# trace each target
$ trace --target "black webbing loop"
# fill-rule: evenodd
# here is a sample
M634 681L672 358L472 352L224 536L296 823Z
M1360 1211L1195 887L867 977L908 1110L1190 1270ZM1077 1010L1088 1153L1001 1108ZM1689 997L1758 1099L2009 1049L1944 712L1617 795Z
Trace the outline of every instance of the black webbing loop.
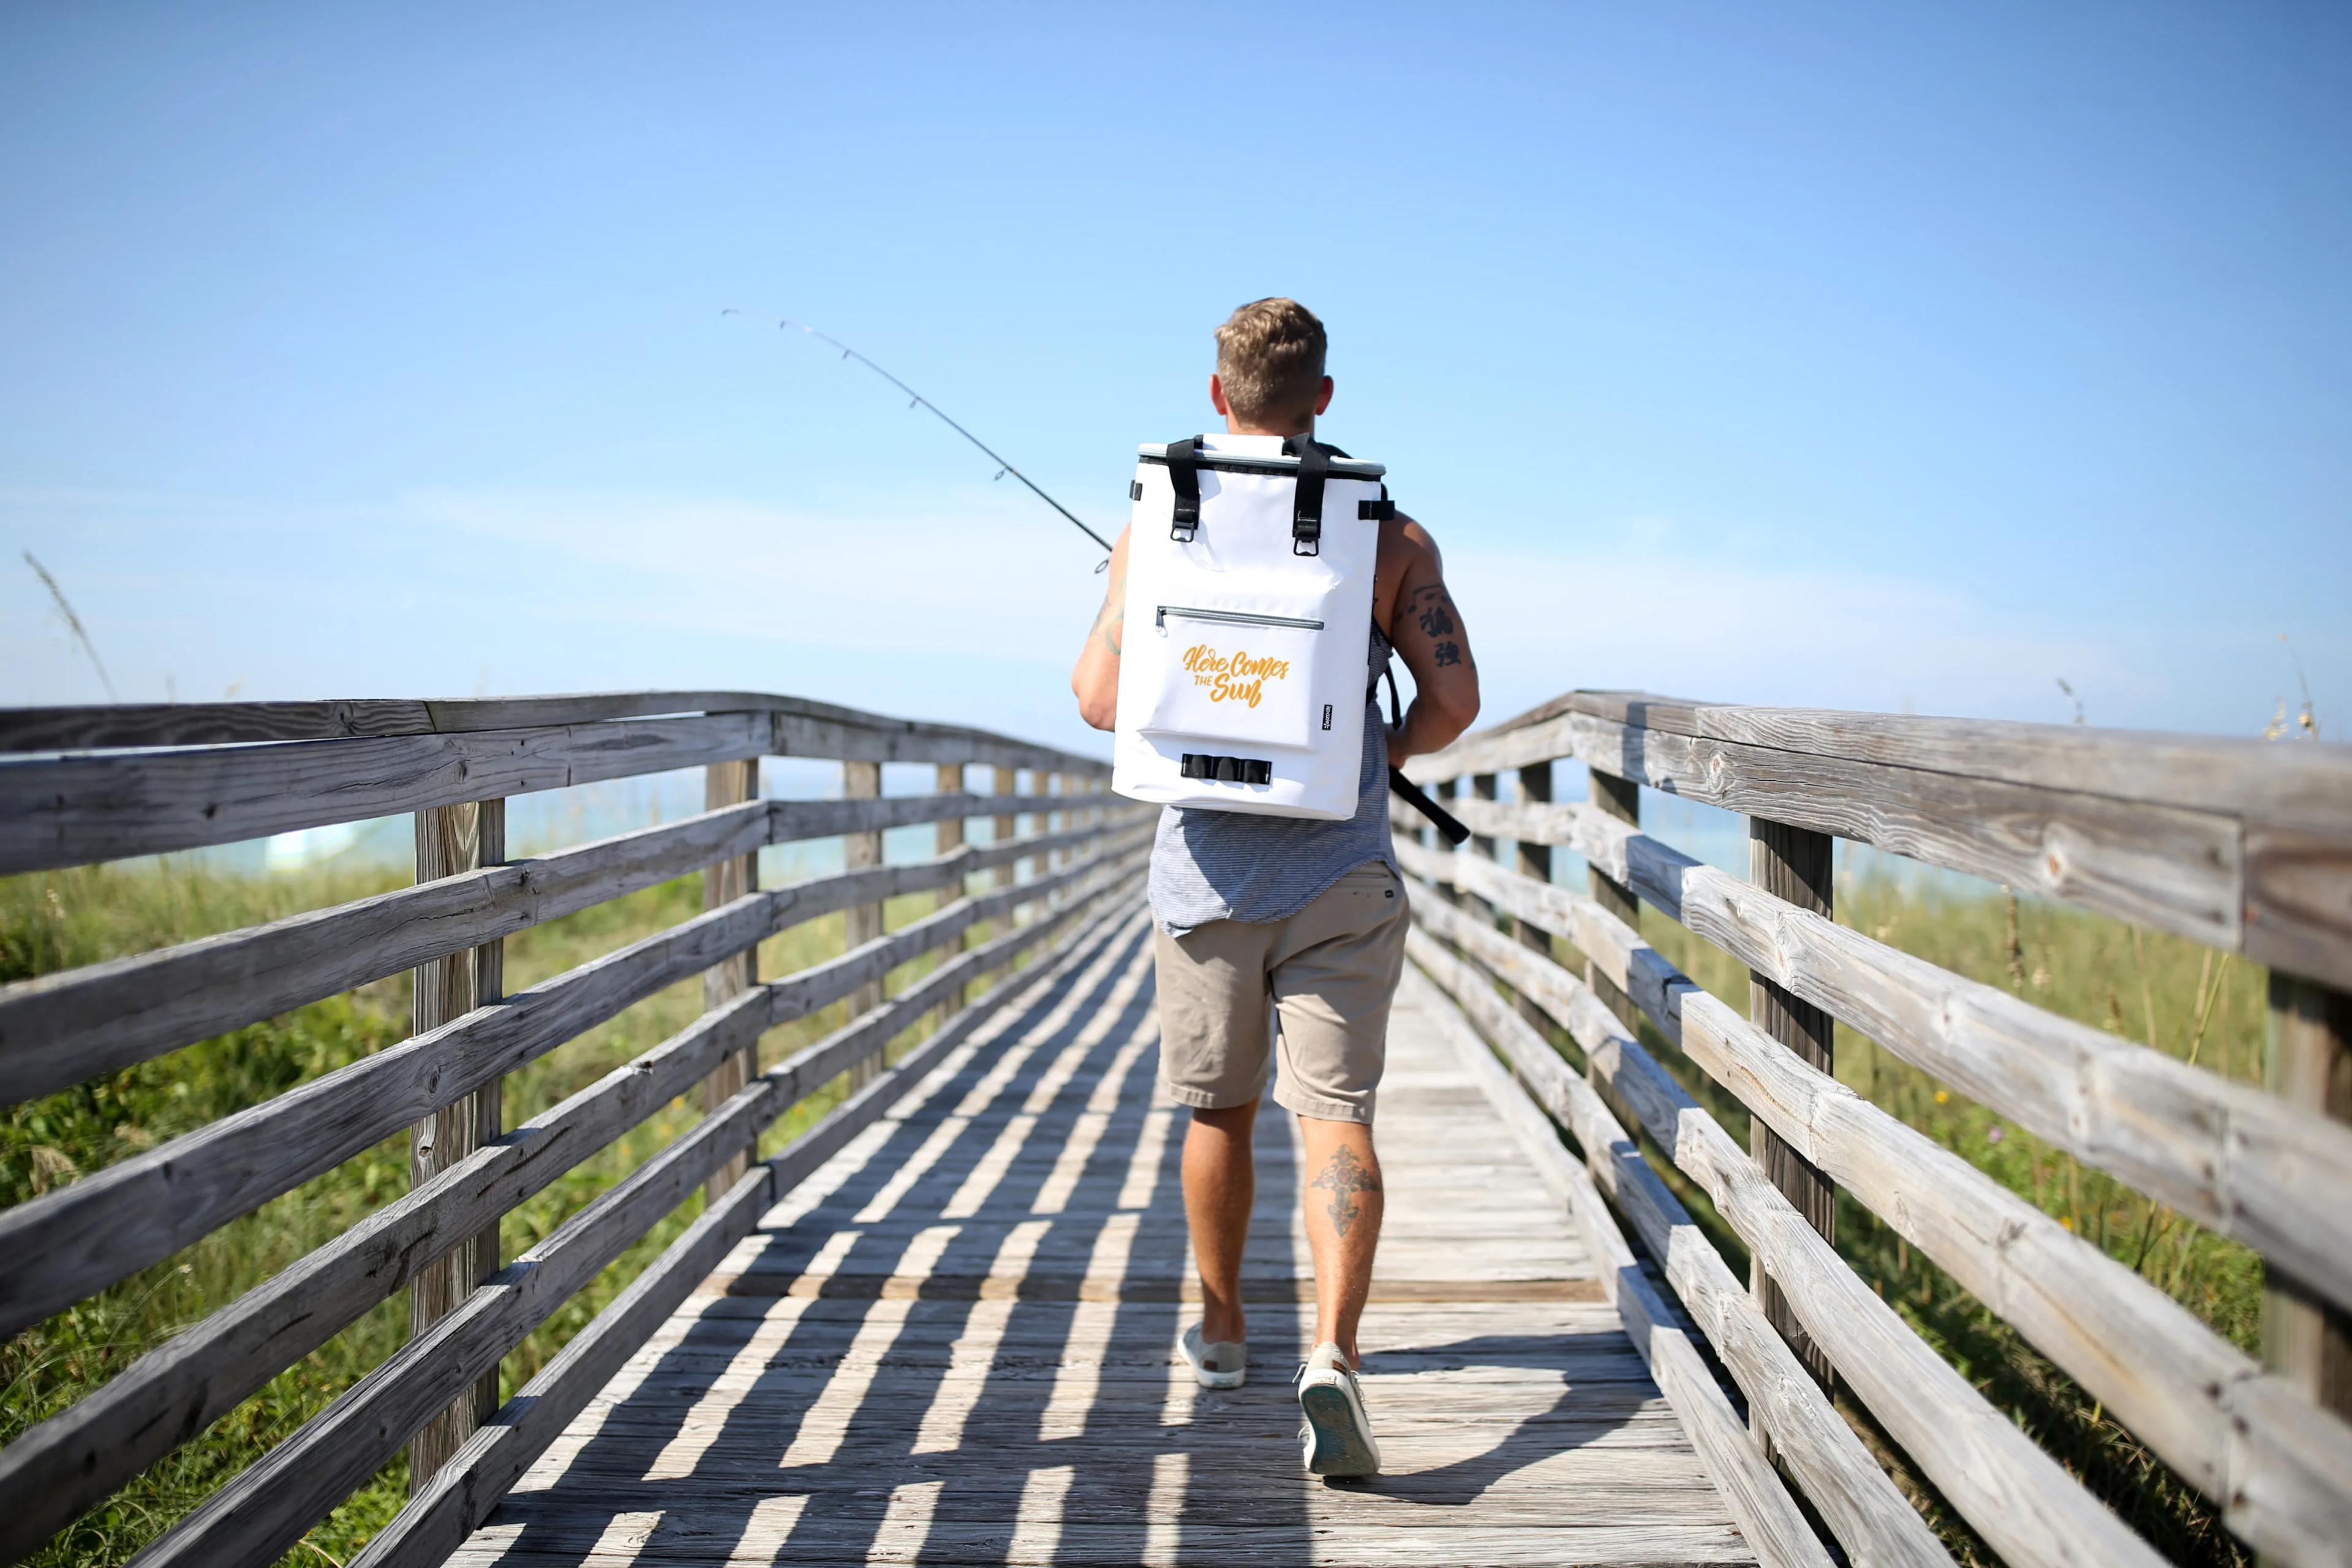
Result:
M1294 555L1318 556L1325 484L1329 471L1330 454L1310 437L1303 435L1285 439L1286 451L1295 451L1298 460L1293 523Z
M1181 764L1181 776L1187 779L1211 780L1253 784L1271 784L1271 763L1269 760L1203 753L1182 753Z
M1198 436L1168 444L1166 458L1174 496L1171 538L1178 542L1192 543L1199 528L1201 498L1197 453L1202 437Z
M1383 482L1380 498L1376 500L1360 501L1358 516L1360 521L1391 521L1395 514L1394 503L1389 497L1386 487Z

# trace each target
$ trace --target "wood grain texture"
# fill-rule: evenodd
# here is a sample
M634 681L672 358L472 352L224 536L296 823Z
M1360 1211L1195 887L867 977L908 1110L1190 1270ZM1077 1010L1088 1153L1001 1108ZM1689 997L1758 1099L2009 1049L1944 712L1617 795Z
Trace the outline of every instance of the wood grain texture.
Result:
M2261 742L2162 732L1807 709L1756 707L1695 701L1639 692L1570 692L1480 733L1500 733L1576 713L1646 729L1812 754L2220 813L2342 837L2352 834L2352 749L2340 744L2284 747Z
M959 750L983 763L1012 755L1080 772L1108 773L1104 763L983 730L893 718L800 698L746 692L658 691L465 700L367 700L300 702L152 704L0 709L0 753L398 737L572 725L624 719L751 711L841 732L854 750L793 753L874 760L945 761L945 757L899 757L893 749L924 744Z
M738 1191L707 1214L528 1384L468 1452L371 1542L352 1568L433 1568L456 1549L568 1426L779 1196L772 1167L764 1163L751 1174L757 1185ZM1130 900L1114 903L1062 943L1053 957L998 984L943 1026L927 1047L938 1060L986 1022L1086 961L1135 913ZM1031 932L1005 932L999 942L1027 943Z
M723 714L475 733L310 742L284 745L0 761L0 874L147 855L255 838L283 832L761 755L770 746L769 725L761 715Z
M485 1008L0 1214L0 1243L17 1264L0 1277L0 1331L13 1331L172 1253L457 1098L531 1060L615 1013L792 924L859 902L940 885L963 868L925 862L814 879L758 893L628 946ZM770 994L774 1007L813 1010L919 952L937 924L869 945L823 973L812 971ZM1024 886L931 917L961 928L1043 893ZM1149 829L1139 826L1109 835L1104 853L1063 875L1085 875L1108 855L1129 853Z
M1718 869L1571 805L1518 811L1517 829L1572 844L1596 864L1618 869L1646 902L1903 1058L2076 1156L2210 1227L2250 1245L2339 1305L2352 1305L2352 1211L2326 1195L2352 1189L2352 1131L2255 1088L2231 1082L2129 1040L2055 1016L1997 987L1969 981L1858 932L1796 909ZM1555 910L1570 921L1580 917L1558 889L1494 886L1498 872L1439 855L1409 861L1407 869L1434 879L1478 877L1498 907ZM1651 952L1623 948L1622 932L1612 962L1622 965L1643 1008L1674 1040L1681 1030L1673 971ZM1612 933L1586 910L1571 937L1589 952L1611 947ZM1401 844L1401 858L1422 853Z
M2352 1121L2352 994L2273 970L2270 976L2265 1065L2266 1086L2284 1101L2340 1126ZM2352 1419L2352 1311L2287 1270L2266 1270L2263 1331L2265 1359L2285 1382L2322 1408ZM2352 1542L2352 1530L2337 1538ZM2352 1477L2352 1462L2342 1472Z
M1586 1052L1593 1084L1633 1110L1674 1163L1699 1185L1752 1250L1762 1255L1801 1322L1864 1405L1976 1530L2011 1564L2129 1563L2152 1568L2162 1560L2082 1489L1918 1337L1853 1273L1720 1126L1596 1003L1565 1020ZM1415 933L1414 959L1434 973L1449 958L1426 937Z
M2160 734L1693 703L1634 693L1570 693L1408 767L1419 781L1570 755L1592 767L1730 808L1836 835L2213 943L2345 987L2352 984L2352 751L2341 745L2289 747Z
M965 842L965 821L962 816L942 819L936 831L935 852L942 857L962 847ZM937 793L945 799L963 796L966 767L964 763L940 763L936 777ZM969 890L961 883L950 889L943 889L939 896L939 905L942 908ZM960 991L943 1004L942 1023L967 1001ZM951 943L951 951L961 951L964 940L960 934Z
M1656 1294L1586 1172L1567 1154L1551 1128L1444 999L1416 974L1406 992L1435 1016L1454 1044L1465 1071L1479 1085L1555 1194L1574 1215L1600 1268L1604 1292L1624 1319L1630 1337L1675 1408L1713 1479L1761 1563L1828 1565L1831 1560L1688 1338L1685 1320ZM1533 1036L1524 1020L1515 1019L1522 1038ZM1536 1037L1531 1047L1549 1056L1549 1047ZM1948 1561L1939 1552L1924 1568ZM1459 921L1465 918L1447 909L1445 916ZM1490 999L1487 1005L1499 1012L1499 999Z
M1525 1296L1521 1285L1593 1285L1591 1262L1568 1217L1405 997L1392 1019L1381 1145L1390 1206L1364 1342L1387 1472L1369 1486L1325 1486L1300 1473L1290 1434L1297 1417L1281 1373L1312 1317L1303 1306L1298 1156L1287 1118L1262 1117L1250 1275L1270 1290L1251 1310L1258 1377L1231 1394L1198 1390L1171 1361L1188 1258L1170 1108L1151 1097L1150 957L1139 921L1104 963L1040 997L1025 1016L784 1203L579 1415L453 1561L777 1562L1682 1562L1754 1559L1683 1429L1605 1304ZM918 1521L888 1500L908 1491L954 1500Z
M1852 1562L1868 1568L1937 1568L1951 1559L1886 1475L1654 1171L1595 1091L1574 1074L1536 1031L1500 1020L1495 999L1473 969L1426 945L1415 957L1482 1026L1535 1101L1569 1129L1587 1152L1591 1172L1580 1186L1564 1174L1559 1180L1570 1203L1597 1184L1615 1201L1748 1397L1752 1415ZM1494 935L1442 905L1422 905L1432 929L1450 941L1465 937L1492 952ZM1522 1140L1555 1151L1559 1165L1581 1176L1546 1123ZM1547 964L1562 986L1580 984L1556 964ZM1596 1191L1585 1203L1606 1217ZM1474 1035L1464 1049L1486 1047Z
M870 802L772 802L734 807L179 945L0 987L0 1104L26 1100L448 954L659 883L763 845L939 820L965 804L934 797L899 797ZM1146 807L1123 807L1106 816L1113 823L1139 819Z
M883 933L883 908L877 903L852 906L845 914L845 948L854 951ZM844 797L851 800L879 797L881 789L879 763L855 761L844 763ZM848 835L845 841L845 863L852 871L882 864L882 837L878 832ZM850 1010L854 1016L879 1005L883 994L882 980L878 977L862 984L851 994ZM871 1061L862 1064L852 1079L856 1083L868 1082L880 1065Z
M2297 1564L2336 1562L2352 1535L2352 1427L2315 1408L2141 1277L1936 1142L1869 1103L1705 994L1685 999L1684 1047L1696 1065L1732 1091L1803 1157L1821 1167L2048 1355L2167 1463L2222 1508L2229 1527L2267 1557Z
M709 765L705 770L705 810L721 810L758 799L760 762L756 758ZM708 865L703 871L702 903L707 912L751 894L758 886L758 857L756 851ZM757 983L757 944L725 959L703 974L704 1012L719 1013ZM754 1037L723 1058L701 1085L702 1109L707 1116L721 1109L757 1072L757 1041ZM706 1204L716 1205L732 1191L748 1171L752 1152L750 1146L716 1168L706 1187Z
M1551 847L1522 838L1515 842L1517 870L1529 880L1549 885L1553 870ZM1553 786L1552 766L1549 762L1526 766L1517 771L1517 794L1519 802L1549 803ZM1516 933L1522 944L1549 956L1552 950L1552 933L1528 921L1515 921ZM1521 1003L1522 1016L1539 1025L1544 1021L1540 1009L1531 1003Z
M1833 840L1823 835L1758 818L1749 818L1750 882L1767 894L1825 919L1832 918ZM1833 1074L1834 1023L1826 1010L1790 993L1769 975L1750 969L1748 1016L1764 1033L1788 1047L1811 1066ZM1768 1119L1751 1123L1750 1152L1765 1175L1819 1233L1834 1244L1836 1196L1833 1185L1775 1131ZM1833 1373L1827 1356L1811 1345L1761 1262L1751 1267L1751 1288L1766 1315L1823 1387L1833 1390Z
M420 883L493 866L505 858L504 801L485 801L415 814L415 872ZM415 971L412 990L412 1034L424 1035L503 996L502 940L428 962ZM411 1188L420 1187L499 1137L503 1132L501 1084L496 1079L441 1107L410 1130ZM499 1269L499 1234L494 1223L459 1239L447 1252L417 1270L410 1281L410 1338L418 1338ZM495 1371L426 1423L410 1442L411 1477L428 1478L498 1405Z

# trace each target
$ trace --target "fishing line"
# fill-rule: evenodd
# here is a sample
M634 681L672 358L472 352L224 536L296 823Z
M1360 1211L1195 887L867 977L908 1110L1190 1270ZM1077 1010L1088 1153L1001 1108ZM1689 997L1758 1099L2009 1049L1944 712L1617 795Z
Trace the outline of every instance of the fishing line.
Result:
M1008 473L1108 553L1113 546L1011 463L937 405L875 362L838 340L807 324L778 318L779 330L798 330L840 351L845 360L856 360L910 397L909 409L919 406L927 410L1000 466L994 478L1000 479ZM728 307L720 314L750 317L748 312ZM1107 563L1097 564L1096 572L1102 571Z

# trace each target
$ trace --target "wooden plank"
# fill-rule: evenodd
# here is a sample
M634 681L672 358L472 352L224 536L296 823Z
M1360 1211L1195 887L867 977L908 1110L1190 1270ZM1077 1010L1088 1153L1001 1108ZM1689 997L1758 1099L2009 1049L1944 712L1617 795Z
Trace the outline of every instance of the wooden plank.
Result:
M372 1541L352 1568L421 1568L438 1563L469 1534L678 1303L712 1271L730 1246L781 1194L772 1184L738 1202L730 1221L706 1214L704 1235L689 1232L558 1354L428 1493L419 1496ZM1085 962L1113 930L1133 920L1132 904L1115 904L1067 941L1055 956L998 984L940 1029L923 1049L936 1062L984 1022ZM1027 942L1031 932L1003 932L998 942ZM763 1164L754 1175L768 1177L772 1169Z
M768 818L754 806L618 836L534 859L516 861L158 951L0 987L0 1104L26 1100L176 1048L659 882L767 841Z
M1696 1063L1967 1289L2001 1315L2185 1479L2221 1506L2229 1527L2268 1557L2300 1564L2337 1561L2352 1529L2352 1427L2315 1407L2289 1380L2270 1375L2144 1279L1927 1137L1872 1105L1709 996L1696 994L1685 1001L1685 1047Z
M478 869L504 859L504 802L493 800L419 812L415 818L416 877L421 883ZM503 942L494 942L423 964L415 972L412 991L412 1034L424 1035L503 997ZM437 1110L410 1129L411 1189L424 1186L502 1134L500 1080L494 1079ZM494 1223L459 1240L444 1255L417 1270L410 1281L410 1339L420 1338L499 1269L499 1234ZM420 1428L408 1446L413 1483L429 1478L497 1406L499 1391L495 1370Z
M921 796L863 802L777 802L735 807L448 879L183 944L0 987L0 1104L26 1100L459 951L637 890L768 844L938 820L965 803ZM1146 807L1108 814L1112 822L1139 819Z
M283 745L0 761L0 874L168 852L311 827L761 755L768 748L770 725L761 714L720 714L477 733L311 742Z
M1107 773L1102 762L971 727L898 719L799 698L763 693L686 691L460 700L369 700L302 702L139 704L0 710L0 753L228 744L454 733L583 724L621 719L727 712L758 712L794 722L788 737L800 742L827 727L846 736L854 751L824 752L802 749L793 754L884 760L943 761L950 758L900 756L894 748L928 746L961 752L984 763L1004 755Z
M2352 793L2352 763L2335 755L2267 764L2287 748L2228 752L2151 742L2150 765L2174 763L2179 796L2119 798L2132 749L2112 750L2099 767L2011 767L1977 774L1883 760L1906 753L1951 763L1960 752L1859 745L1851 757L1686 733L1569 710L1514 731L1484 731L1410 769L1418 779L1560 755L1698 800L1842 837L2228 948L2343 985L2352 985L2352 847L2341 801ZM1999 754L1998 726L1975 726L1975 741ZM1757 737L1767 730L1718 723L1709 727Z
M1475 1035L1449 1030L1463 1062L1577 1220L1600 1267L1602 1288L1625 1321L1627 1333L1667 1397L1759 1563L1829 1568L1830 1559L1685 1332L1684 1321L1654 1289L1584 1171L1577 1166ZM1443 1021L1450 1009L1423 984L1421 999ZM1500 998L1488 998L1500 1013Z
M470 1367L495 1362L679 1202L746 1137L753 1137L792 1104L773 1075L763 1075L730 1103L573 1215L426 1338L405 1348L186 1517L133 1561L155 1568L173 1563L208 1564L225 1560L267 1562L284 1550L370 1476L440 1387L468 1377ZM935 1035L766 1163L771 1195L787 1192L911 1089L986 1016L977 1010L965 1029Z
M767 998L754 992L695 1024L387 1207L142 1359L92 1394L20 1437L0 1454L0 1558L26 1553L157 1458L202 1431L282 1370L324 1342L460 1237L479 1230L688 1089L764 1024ZM1131 885L1131 876L1074 900L1054 918L1018 928L935 973L896 1003L798 1054L773 1074L792 1099L814 1089L861 1053L877 1051L933 999L1018 955Z
M2110 1173L2202 1225L2248 1244L2340 1305L2352 1305L2352 1211L2326 1195L2352 1189L2352 1133L2340 1124L2116 1036L2051 1015L1999 988L1969 981L1833 922L1807 913L1656 841L1568 807L1548 807L1549 823L1521 819L1524 830L1559 833L1594 861L1622 871L1644 900L1725 951L1921 1068L2087 1163ZM1648 949L1628 950L1592 913L1564 903L1560 890L1525 883L1485 889L1501 907L1543 911L1577 925L1572 938L1589 952L1615 943L1638 1002L1672 1040L1681 1036L1675 972ZM1503 873L1451 857L1423 857L1406 865L1419 876L1496 879Z
M163 1258L484 1083L512 1070L648 995L791 924L868 899L938 884L941 868L922 863L814 879L754 895L617 951L509 998L124 1161L64 1188L0 1213L0 1246L16 1263L0 1278L0 1332L12 1332ZM993 895L931 918L931 921L797 978L770 994L775 1023L823 1005L917 953L943 920L958 930L1012 906L1013 898ZM1066 876L1086 875L1097 862L1090 860Z
M1801 1321L1857 1396L1949 1501L2007 1562L2018 1565L2119 1563L2155 1568L2161 1559L2093 1499L1919 1338L1853 1273L1738 1145L1605 1012L1595 1005L1569 1021L1588 1056L1591 1078L1634 1112L1675 1165L1697 1183L1753 1252L1762 1253ZM1412 940L1415 960L1435 975L1451 957L1417 932Z
M1503 1023L1471 970L1458 963L1437 978L1473 1009L1536 1102L1568 1127L1587 1152L1591 1176L1580 1186L1564 1173L1576 1168L1546 1124L1520 1131L1521 1142L1558 1152L1542 1162L1563 1172L1551 1179L1572 1204L1577 1191L1601 1185L1628 1218L1748 1397L1752 1416L1853 1563L1887 1568L1938 1568L1951 1559L1818 1385L1647 1163L1597 1093L1569 1069L1537 1033ZM1433 927L1452 938L1469 933L1470 922L1441 905L1425 905ZM1528 958L1550 970L1566 987L1579 984L1555 963ZM1448 1025L1466 1032L1468 1020L1448 1005ZM1474 1036L1462 1044L1465 1056L1486 1046ZM1597 1192L1584 1202L1604 1215Z
M2341 840L2352 834L2352 749L2340 744L2282 747L2257 741L2152 731L1808 709L1752 707L1689 700L1641 692L1574 691L1465 738L1465 742L1580 714L1641 729L1797 752L2217 813Z
M1000 797L1019 795L1019 771L1014 767L1000 764L993 768L992 784L994 794ZM992 822L993 842L999 845L1012 840L1017 833L1018 816L1013 812L1001 808ZM1017 862L1007 861L1001 864L995 873L996 885L1000 889L1013 885L1017 879ZM1014 802L1005 801L1003 805L1014 805Z
M1636 825L1640 822L1640 794L1637 783L1590 769L1588 774L1591 809L1624 824ZM1599 863L1588 860L1588 886L1594 904L1637 933L1640 926L1640 905L1633 892ZM1636 1016L1633 1002L1601 959L1593 958L1588 950L1587 979L1601 1000L1630 1028Z
M963 847L965 840L965 820L961 816L941 820L936 832L935 850L943 857ZM966 768L962 763L940 763L936 780L937 791L941 797L955 797L963 795ZM966 998L960 990L942 1005L941 1023L966 1003ZM938 897L940 908L965 895L967 889L960 884L950 889L943 889ZM950 951L961 951L964 943L961 936L955 939Z
M1517 870L1531 881L1549 885L1553 871L1550 846L1516 837ZM1518 800L1523 803L1548 803L1551 800L1553 781L1551 763L1530 764L1517 771ZM1525 920L1515 920L1516 932L1522 944L1548 956L1551 953L1551 932ZM1521 1016L1539 1026L1545 1019L1540 1008L1531 1001L1521 999Z
M850 907L845 915L845 947L854 951L883 934L883 908L877 902ZM853 761L843 763L845 799L876 798L880 796L880 765L876 763ZM845 865L852 870L882 865L882 838L879 833L849 834L845 840ZM878 1006L882 998L882 983L879 976L851 993L850 1012L855 1016ZM869 1082L880 1065L870 1060L859 1067L852 1084Z
M705 1014L719 1013L757 984L757 944L723 960L703 975ZM713 764L705 769L705 809L718 811L758 799L760 762L757 758ZM757 851L715 863L703 870L702 903L706 911L719 909L754 891L759 884ZM756 1037L723 1058L700 1087L704 1114L716 1113L758 1073ZM738 1185L748 1170L753 1152L749 1146L716 1169L706 1187L706 1204L716 1205Z
M2286 1102L2338 1124L2352 1122L2352 994L2274 970L2270 977L2265 1065L2267 1086ZM2351 1303L2329 1300L2287 1270L2266 1270L2263 1333L2267 1363L2287 1384L2325 1410L2352 1418L2352 1317ZM2335 1540L2352 1541L2352 1521L2345 1522ZM2339 1186L2327 1198L2340 1208L2347 1190ZM2352 1478L2352 1462L2346 1462L2339 1475Z
M1833 840L1827 836L1752 816L1748 823L1751 882L1769 895L1824 919L1832 917ZM1790 993L1768 974L1750 969L1749 1016L1768 1036L1790 1048L1801 1060L1825 1073L1833 1073L1834 1024L1826 1010ZM1815 1230L1834 1245L1836 1196L1833 1185L1778 1134L1767 1119L1750 1124L1750 1152L1764 1173ZM1818 1383L1833 1391L1833 1372L1827 1356L1811 1343L1760 1260L1751 1267L1751 1289L1764 1312Z

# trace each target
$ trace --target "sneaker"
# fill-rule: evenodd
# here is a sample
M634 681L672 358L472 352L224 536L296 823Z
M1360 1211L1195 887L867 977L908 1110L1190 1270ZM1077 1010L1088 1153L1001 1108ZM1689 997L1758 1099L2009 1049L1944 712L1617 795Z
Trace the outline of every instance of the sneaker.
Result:
M1191 1367L1200 1386L1212 1389L1233 1389L1244 1385L1247 1359L1244 1342L1205 1342L1200 1323L1188 1326L1181 1333L1177 1347L1182 1358Z
M1319 1344L1295 1375L1294 1383L1303 1415L1299 1435L1304 1466L1309 1472L1328 1477L1352 1477L1376 1474L1381 1467L1380 1452L1364 1407L1358 1374L1347 1363L1335 1342Z

